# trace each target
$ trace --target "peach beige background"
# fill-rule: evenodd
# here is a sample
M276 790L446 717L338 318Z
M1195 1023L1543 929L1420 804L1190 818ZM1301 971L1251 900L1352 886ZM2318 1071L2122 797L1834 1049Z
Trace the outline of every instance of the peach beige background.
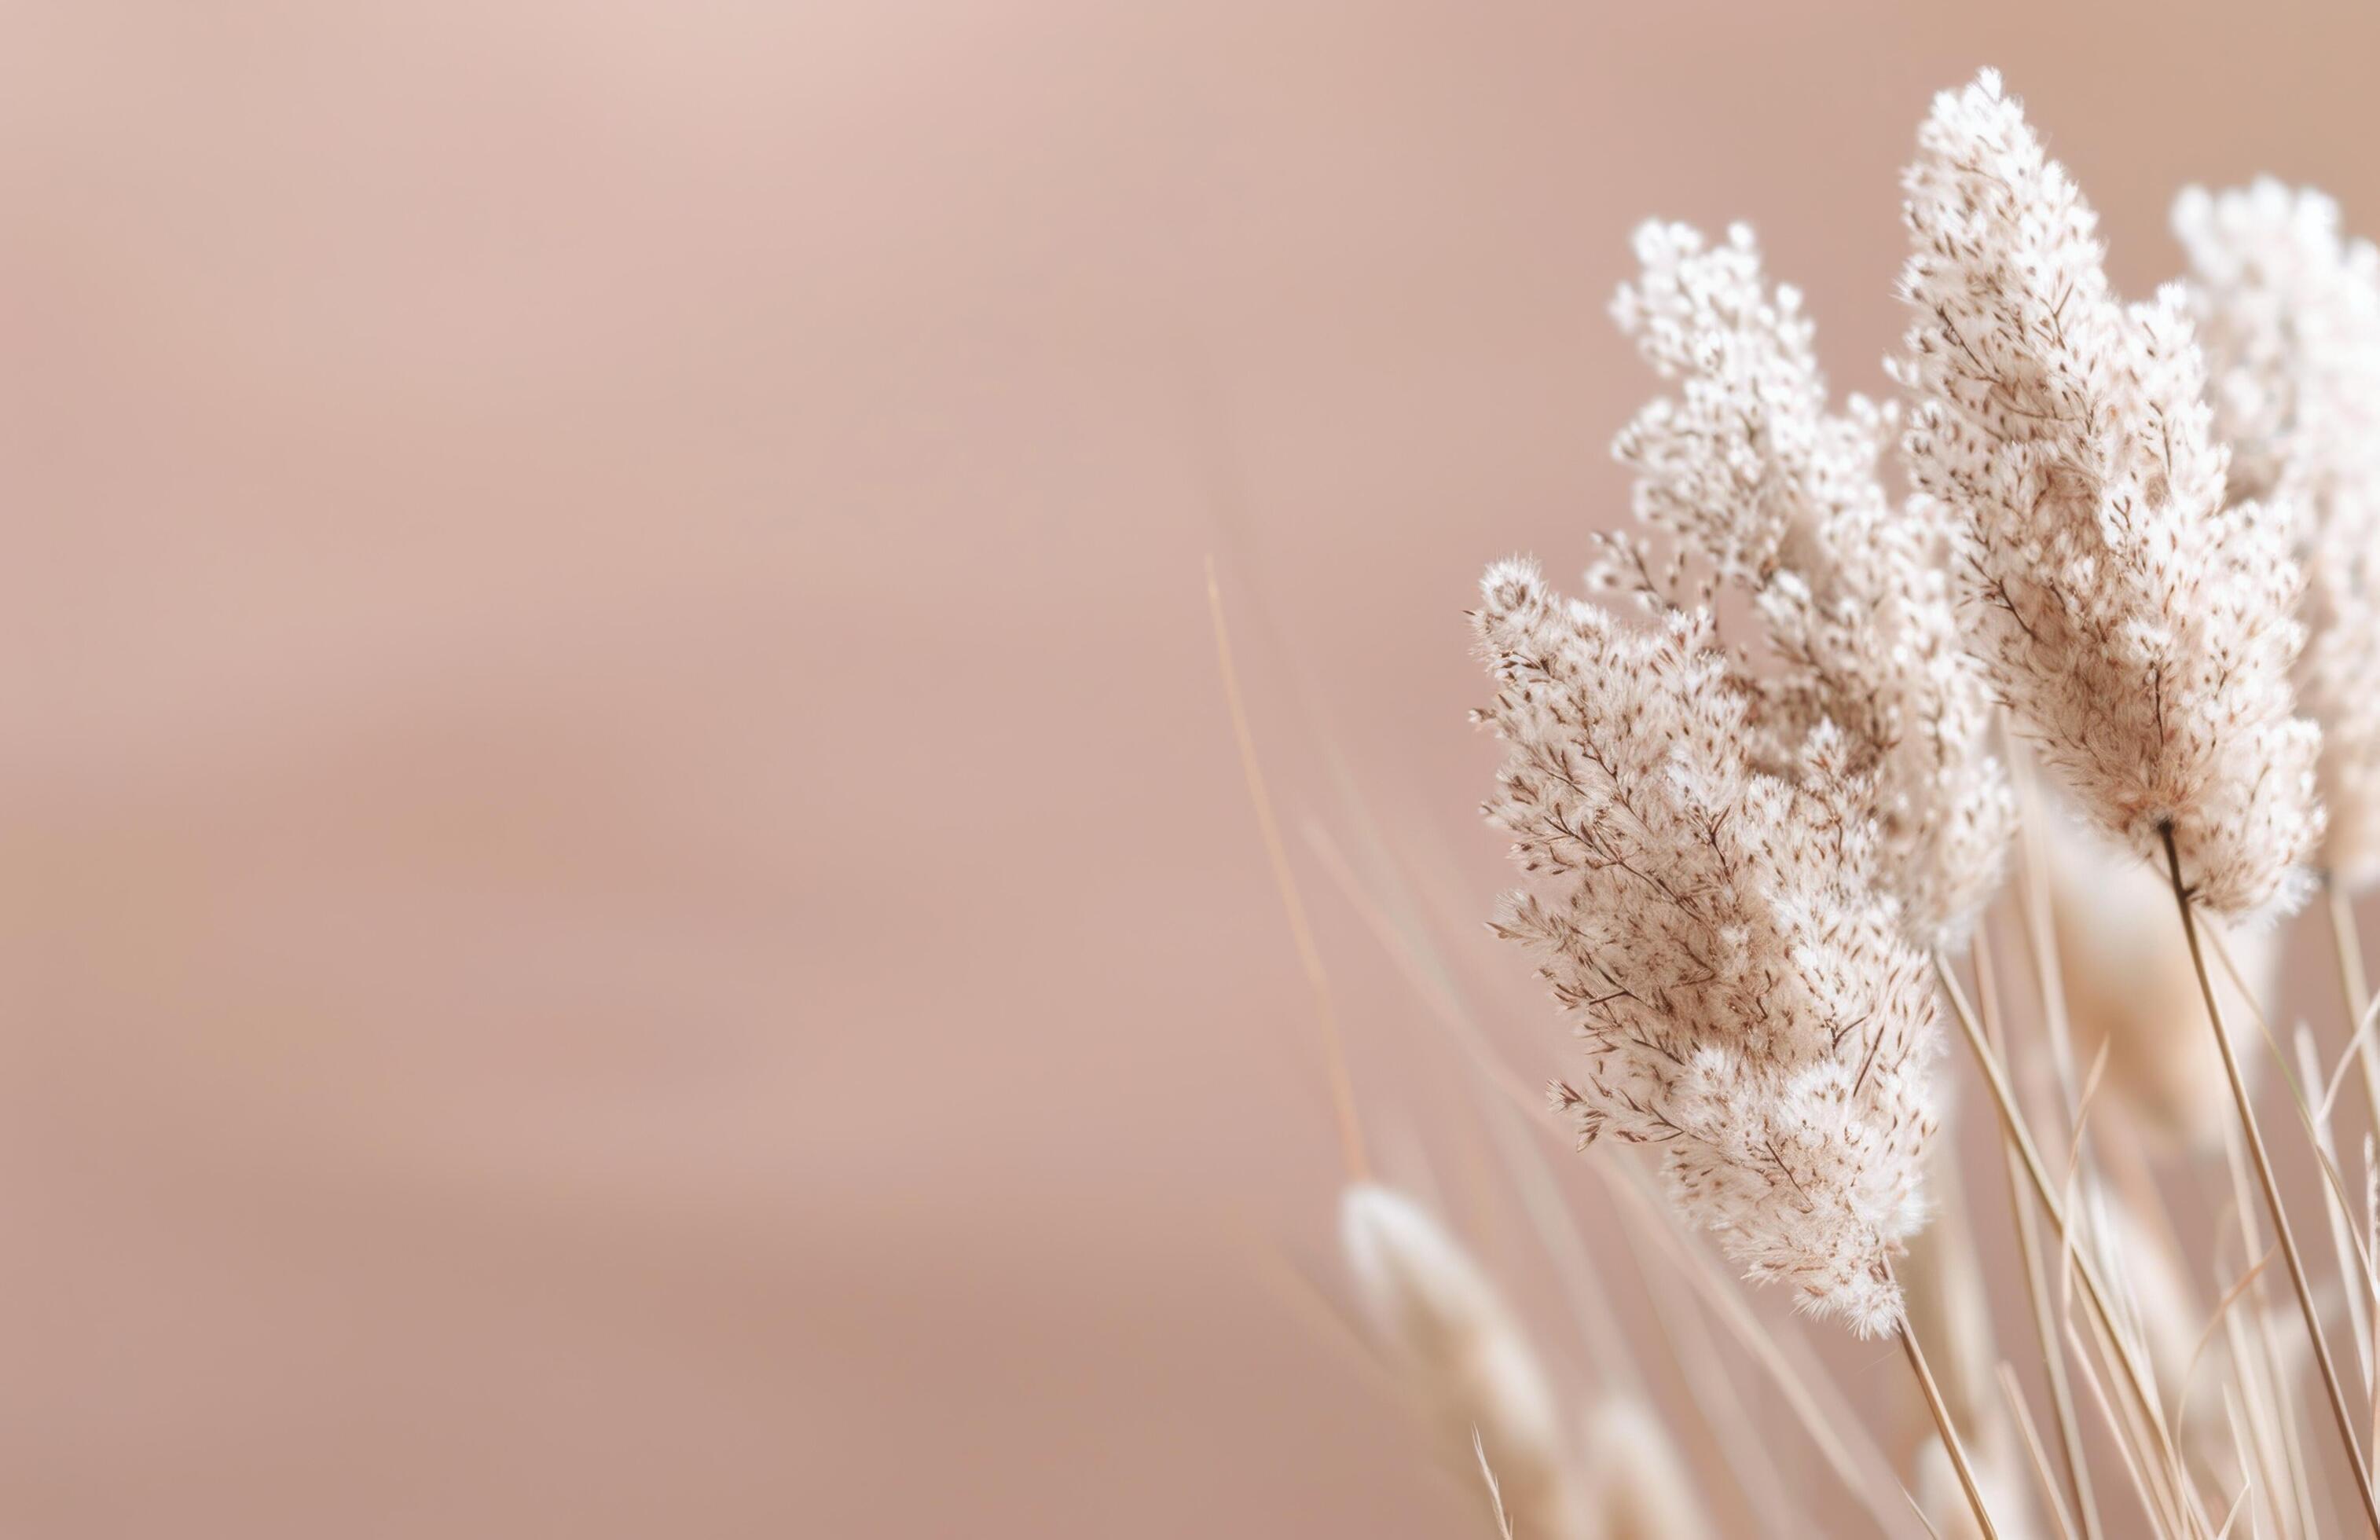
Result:
M1245 800L1208 638L1201 564L1212 552L1378 1143L1460 1211L1495 1181L1427 1081L1428 1013L1305 840L1399 852L1468 968L1499 855L1469 815L1493 756L1463 720L1478 693L1458 614L1485 559L1528 548L1566 572L1624 503L1604 445L1647 385L1601 315L1638 218L1750 219L1809 296L1838 383L1870 386L1896 330L1897 169L1929 91L1998 63L2102 207L2120 282L2140 288L2172 268L2163 212L2180 183L2270 170L2327 187L2380 234L2373 78L2380 14L2350 6L1450 3L293 4L27 0L0 8L0 457L7 527L0 697L0 1534L31 1536L1447 1534L1464 1511L1287 1279L1330 1276L1336 1165L1302 976ZM1497 997L1497 1038L1532 1078L1556 1066L1560 1036L1523 987Z

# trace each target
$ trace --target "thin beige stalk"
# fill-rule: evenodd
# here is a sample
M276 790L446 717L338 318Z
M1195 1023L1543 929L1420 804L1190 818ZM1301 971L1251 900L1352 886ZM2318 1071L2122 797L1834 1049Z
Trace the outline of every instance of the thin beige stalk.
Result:
M1491 1505L1501 1540L1515 1540L1512 1519L1503 1499L1500 1484L1487 1452L1481 1430L1475 1425L1472 1429L1472 1442L1478 1467L1488 1488Z
M1512 1137L1512 1124L1490 1101L1482 1108L1501 1160L1513 1178L1544 1249L1558 1276L1593 1369L1608 1383L1640 1396L1645 1393L1644 1376L1568 1210L1534 1143ZM1443 1023L1462 1038L1477 1032L1445 976L1441 960L1416 955L1427 942L1403 933L1358 877L1325 828L1309 819L1302 829L1307 846L1352 908Z
M2282 1380L2269 1352L2269 1333L2260 1333L2255 1325L2236 1316L2224 1319L2223 1329L2234 1374L2229 1388L2237 1391L2262 1480L2262 1489L2277 1534L2316 1533L2297 1453L2292 1410L2281 1388ZM2249 1312L2262 1320L2269 1314L2260 1309Z
M2225 1321L2233 1371L2266 1459L2267 1490L2277 1503L2285 1496L2296 1505L2294 1527L2299 1533L2315 1533L2303 1440L2300 1436L2301 1408L2273 1327L2274 1311L2265 1308L2261 1277L2250 1285L2249 1309ZM2229 1212L2240 1232L2243 1256L2277 1254L2278 1242L2265 1251L2255 1216L2262 1206L2237 1118L2222 1123L2225 1167L2232 1190Z
M2063 1325L2081 1378L2107 1425L2115 1435L2113 1440L2143 1510L2164 1534L2188 1534L2187 1525L2158 1499L2162 1487L2153 1487L2141 1465L2136 1439L2126 1435L2126 1417L2114 1404L2072 1318L2069 1317Z
M1215 564L1211 554L1206 561L1206 581L1218 663L1249 796L1313 1000L1343 1158L1350 1181L1367 1180L1368 1169L1334 998L1290 863L1262 771L1230 646Z
M2347 1018L2353 1036L2349 1046L2361 1063L2374 1126L2380 1127L2380 1044L2375 1044L2368 1017L2370 997L2360 940L2350 896L2333 873L2325 872L2322 880ZM2365 1148L2366 1190L2366 1279L2374 1316L2380 1317L2380 1284L2373 1281L2371 1254L2380 1247L2380 1200L2372 1195L2380 1170L2374 1167L2371 1141L2367 1138ZM2371 1447L2380 1451L2380 1320L2376 1320L2366 1348L2364 1376L2370 1404Z
M1937 952L1936 964L1946 995L1993 1094L2007 1139L2016 1146L2033 1190L2062 1243L2069 1239L2069 1222L2064 1200L2050 1177L2010 1085L2003 1063L1987 1044L1946 959ZM2105 1332L2131 1397L2143 1408L2152 1426L2171 1454L2171 1443L2151 1379L2121 1328L2095 1260L2087 1249L2071 1247L2071 1266L2101 1329Z
M1814 1385L1832 1385L1793 1364L1772 1332L1755 1318L1711 1254L1679 1235L1665 1208L1641 1188L1642 1173L1615 1162L1597 1162L1593 1168L1611 1191L1624 1199L1640 1224L1775 1384L1829 1466L1888 1536L1896 1529L1869 1484L1858 1475L1852 1455L1841 1440L1845 1430L1862 1437L1875 1464L1888 1469L1863 1423L1847 1413L1838 1400L1831 1412L1821 1409Z
M2374 1535L2380 1535L2380 1508L2335 1363L2330 1354L2313 1296L2311 1284L2271 1168L2270 1159L2204 957L2190 891L2184 884L2171 825L2160 830L2174 898L2257 1177L2273 1222L2341 1438L2347 1451L2368 1522Z
M2135 1449L2174 1528L2188 1532L2193 1520L2200 1530L2206 1528L2205 1514L2191 1480L2180 1442L2152 1429L2139 1406L2128 1401L2119 1406L2125 1422L2118 1433ZM2069 1135L2069 1158L2063 1191L2068 1214L2080 1212L2085 1198L2080 1187L2084 1134L2087 1121L2109 1060L2104 1043L2084 1080ZM2146 1355L2146 1340L2140 1328L2137 1303L2121 1270L2116 1271L2114 1299L2123 1317L2121 1327L2112 1329L2095 1319L2093 1324L2104 1358L2117 1356L2116 1335ZM2062 1234L2058 1270L2061 1287L2061 1316L2070 1312L2075 1261L2087 1227L2078 1224ZM2107 1227L2094 1193L2087 1230L2095 1252L2104 1248ZM2152 1360L2148 1360L2147 1401L2161 1405Z
M1338 1298L1297 1262L1281 1252L1272 1238L1253 1228L1227 1219L1232 1240L1248 1259L1255 1279L1286 1313L1294 1317L1341 1363L1388 1401L1409 1400L1409 1389L1387 1368L1359 1326L1343 1309Z
M2316 1164L2326 1183L2329 1203L2343 1210L2352 1207L2327 1136L2327 1120L2348 1070L2358 1059L2370 1022L2358 1028L2336 1069L2326 1079L2318 1073L2295 1074L2252 991L2247 989L2218 928L2209 926L2202 936L2229 977L2274 1059ZM2310 1504L2318 1494L2327 1506L2330 1490L2313 1488L2307 1475L2296 1415L2303 1407L2287 1393L2289 1377L2281 1364L2268 1314L2257 1313L2252 1338L2262 1348L2263 1380L2243 1373L2241 1383L2251 1393L2267 1386L2262 1402L2252 1393L2250 1406L2265 1405L2271 1412L2295 1478L2291 1487L2302 1511L2301 1529L2315 1530ZM2380 1295L2380 1279L2374 1277L2372 1243L2350 1226L2346 1232L2355 1266L2350 1271L2346 1255L2341 1257L2341 1279L2350 1310L2361 1308L2364 1294ZM2250 1218L2255 1206L2234 1119L2227 1122L2226 1153L2233 1172L2240 1226L2248 1252L2259 1247ZM2320 1099L2310 1103L2300 1075L2320 1090ZM2379 1382L2369 1365L2363 1370L2367 1393ZM2373 1446L2380 1448L2380 1425L2373 1427ZM2359 1343L2368 1344L2372 1339L2359 1336Z
M2001 1140L2002 1159L2035 1329L2059 1435L2069 1491L2087 1540L2100 1540L2103 1531L2072 1399L2062 1341L2055 1325L2056 1310L2051 1299L2039 1235L2039 1217L2023 1196L2022 1161L2009 1140ZM2006 1049L2000 1030L1986 916L1974 936L1973 962L1978 983L1977 1003L1984 1031L1995 1055L2004 1056ZM2036 947L2034 960L2042 988L2046 1016L2054 988L2049 974L2041 970L2043 953ZM2070 1095L2067 1113L2071 1121L2077 1110Z
M1903 1284L1907 1315L1937 1373L1947 1401L1974 1441L1979 1461L1987 1467L2005 1449L2007 1428L1992 1382L1992 1366L2000 1360L1977 1239L1952 1131L1947 1129L1926 1151L1926 1188L1933 1210L1926 1227L1913 1237L1894 1267Z
M2365 1303L2368 1289L2359 1284L2365 1272L2353 1209L2340 1182L2331 1182L2325 1211L2338 1270L2344 1288L2359 1376L2370 1361L2371 1333ZM2309 1123L2326 1177L2338 1171L2336 1143L2330 1120L2330 1105L2327 1098L2314 1106ZM2301 1023L2296 1040L2301 1074L2308 1085L2319 1086L2325 1080L2311 1029ZM2367 1395L2372 1388L2368 1379L2363 1383Z
M2178 1437L2183 1430L2190 1404L2189 1386L2196 1371L2197 1366L2218 1330L2224 1328L2227 1316L2236 1303L2251 1289L2256 1279L2277 1253L2269 1248L2259 1260L2246 1269L2219 1300L2185 1364L2176 1391L2177 1405L2175 1429Z
M1998 1532L1989 1513L1961 1439L1956 1428L1917 1338L1904 1316L1897 1334L1922 1390L1963 1489L1986 1540L1998 1540Z
M1998 1378L2003 1398L2027 1453L2044 1500L2063 1540L2077 1540L2074 1522L2029 1410L2012 1366L2004 1360L1998 1367Z
M2380 1248L2380 1150L2375 1150L2374 1137L2367 1134L2362 1148L2365 1175L2365 1219L2363 1233L2366 1243L2366 1255ZM2380 1331L2374 1331L2372 1359L2366 1368L2366 1381L2370 1388L2372 1447L2380 1449ZM2373 1302L2376 1315L2380 1315L2380 1283L2374 1283Z
M1636 1248L1623 1248L1636 1270L1699 1419L1714 1441L1709 1447L1730 1451L1724 1463L1765 1531L1772 1535L1790 1536L1810 1533L1811 1523L1799 1507L1763 1433L1745 1408L1745 1400L1724 1365L1714 1330L1695 1302L1665 1286Z
M2228 1512L2222 1527L2215 1534L2214 1540L2227 1540L2245 1506L2249 1494L2245 1486L2234 1500L2231 1510Z
M2328 1120L2346 1071L2367 1036L2372 1023L2360 1029L2336 1071L2326 1078L2317 1073L2305 1077L2309 1085L2321 1087L2320 1100L2309 1101L2305 1087L2289 1072L2287 1058L2253 995L2240 984L2240 975L2219 934L2211 927L2204 936L2248 1007L2252 1021L2280 1070L2285 1086L2331 1199L2341 1210L2351 1213L2355 1206L2349 1193L2328 1134ZM2346 1242L2365 1290L2348 1291L2380 1297L2380 1275L2375 1275L2374 1254L2359 1231L2350 1225ZM2342 1282L2347 1281L2347 1257L2341 1256Z
M2240 975L2217 929L2210 927L2202 935L2229 976L2277 1065L2316 1165L2326 1184L2328 1204L2343 1209L2352 1207L2326 1134L2326 1122L2338 1090L2364 1035L2361 1032L2326 1082L2317 1073L2306 1078L2321 1089L2321 1100L2311 1104L2252 993L2240 986ZM2290 1378L2281 1362L2269 1315L2259 1310L2251 1329L2261 1351L2262 1380L2243 1372L2243 1387L2263 1392L2261 1400L2252 1394L2250 1405L2265 1407L2276 1425L2294 1479L2290 1487L2302 1510L2301 1527L2310 1532L2315 1529L2310 1505L2317 1492L2308 1478L2298 1420L2304 1408L2289 1391ZM2350 1309L2360 1305L2359 1294L2380 1295L2380 1279L2375 1279L2371 1244L2350 1225L2345 1238L2352 1256L2341 1255L2341 1280ZM2237 1209L2245 1247L2252 1254L2262 1245L2252 1230L2253 1198L2239 1131L2227 1123L2225 1147L2235 1187ZM2367 1366L2364 1384L2369 1394L2376 1383ZM2318 1494L2327 1505L2331 1493L2325 1487ZM2380 1446L2380 1425L2374 1425L2374 1444Z
M2257 1304L2245 1325L2231 1328L2235 1368L2252 1415L2261 1416L2287 1462L2288 1483L2271 1489L2287 1492L2296 1502L2300 1533L2321 1533L2313 1510L2318 1498L2327 1512L2333 1497L2327 1487L2317 1488L2311 1478L2301 1422L2305 1411L2275 1333L2273 1313L2262 1308L2262 1284L2255 1286ZM2209 926L2200 935L2228 976L2270 1052L2314 1158L2339 1201L2344 1202L2344 1190L2315 1126L2315 1116L2256 999L2256 992L2246 988L2217 927ZM2243 1259L2263 1250L2252 1218L2260 1205L2241 1126L2236 1118L2224 1121L2224 1151L2234 1191L2234 1213L2243 1242Z
M2232 1439L2233 1455L2241 1477L2240 1497L2235 1499L2232 1517L2236 1518L2251 1493L2262 1494L2266 1512L2272 1516L2275 1534L2287 1534L2289 1529L2267 1486L2258 1482L2255 1475L2262 1455L2251 1453L2256 1437L2252 1428L2243 1425L2249 1421L2236 1386L2228 1384L2222 1386L2223 1407Z
M2067 1121L2072 1122L2080 1091L2064 988L2063 958L2058 949L2049 900L2049 868L2042 843L2047 816L2029 748L2013 730L2003 709L1999 718L2003 756L2012 767L2012 779L2020 801L2019 843L2022 854L2022 880L2014 885L2024 923L2022 928L2040 988L2043 1023Z
M2370 1000L2360 940L2353 914L2351 897L2332 874L2325 872L2322 882L2334 948L2334 953L2350 1031L2354 1033L2363 1018L2366 1002ZM2361 1037L2359 1054L2368 1101L2375 1127L2380 1125L2380 1046L2375 1046L2369 1036Z

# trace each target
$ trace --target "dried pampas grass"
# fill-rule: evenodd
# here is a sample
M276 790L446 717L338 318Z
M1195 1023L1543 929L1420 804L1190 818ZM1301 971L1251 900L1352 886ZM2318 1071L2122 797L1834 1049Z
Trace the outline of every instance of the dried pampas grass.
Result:
M2309 581L2302 615L2310 636L2297 673L2300 695L2323 731L2319 790L2329 819L2320 863L2350 891L2368 887L2380 874L2380 253L2367 241L2344 239L2337 203L2313 189L2292 189L2268 178L2218 195L2190 188L2176 201L2172 221L2191 262L2187 290L2207 359L2216 430L2233 449L2228 488L2234 502L2271 501L2287 513Z
M1940 524L1920 504L1887 495L1877 462L1900 430L1895 406L1854 395L1835 410L1815 358L1813 326L1794 288L1768 282L1751 229L1739 224L1717 245L1687 226L1647 223L1635 236L1642 273L1616 297L1613 314L1656 371L1678 389L1648 405L1616 440L1615 454L1634 471L1637 517L1675 542L1674 562L1696 561L1753 601L1768 655L1766 669L1743 682L1757 704L1748 717L1768 766L1790 767L1802 742L1824 721L1844 735L1850 770L1868 782L1878 845L1876 884L1896 901L1903 931L1918 949L1959 944L1999 880L2016 812L2006 773L1987 749L1991 700L1982 667L1961 643ZM1624 542L1606 581L1644 589L1649 569Z
M1530 885L1507 896L1497 930L1530 951L1586 1048L1585 1073L1555 1088L1586 1144L1605 1134L1659 1148L1672 1198L1755 1278L1790 1285L1800 1305L1870 1337L1896 1328L1902 1314L1889 1260L1922 1220L1921 1158L1936 1123L1927 1073L1937 1049L1936 1007L1922 959L1900 936L1897 908L1878 888L1868 783L1848 770L1846 740L1823 723L1802 747L1790 780L1755 762L1746 698L1735 689L1707 612L1673 612L1647 629L1550 592L1532 565L1512 561L1488 572L1475 627L1499 691L1480 716L1508 746L1488 818L1513 835L1512 855Z
M1669 390L1619 437L1644 531L1601 543L1585 601L1560 597L1526 561L1491 568L1474 620L1504 761L1488 808L1523 874L1492 928L1524 947L1585 1045L1553 1097L1582 1145L1604 1135L1655 1147L1674 1215L1641 1196L1644 1173L1607 1169L1680 1374L1624 1344L1591 1247L1548 1243L1597 1374L1575 1428L1511 1308L1459 1243L1413 1199L1369 1182L1352 1136L1341 1236L1379 1356L1436 1431L1441 1459L1507 1540L1716 1534L1712 1510L1772 1536L1816 1533L1801 1513L1861 1511L1888 1533L2098 1540L2380 1532L2367 1447L2380 1443L2379 1055L2365 1055L2364 1103L2338 1096L2367 1001L2351 891L2380 871L2380 716L2367 660L2380 657L2380 254L2341 238L2328 200L2268 184L2179 206L2192 278L2142 304L2113 294L2089 206L1990 73L1936 101L1907 177L1911 321L1900 404L1828 396L1797 296L1768 279L1751 235L1645 225L1617 317ZM2299 1025L2284 1074L2261 1074L2284 921L2325 862L2341 1006L2336 1033ZM1762 1313L1728 1287L1720 1256L1814 1315L1896 1340L1925 1411L1830 1369L1788 1311ZM1403 901L1367 911L1505 1114L1531 1098L1458 998L1463 969L1412 945ZM1997 1121L1997 1159L1937 1137L1937 1003L1951 1009ZM2012 804L1985 742L1995 717L2070 799L2071 819L2026 795L2027 888L2013 906L1996 891ZM2034 976L2014 991L1991 953L2018 920ZM1571 1219L1547 1190L1527 1194L1541 1236L1559 1243ZM1748 647L1719 635L1729 600L1757 630ZM1915 491L1886 491L1896 446Z
M2203 363L2180 289L2128 306L2109 287L2091 208L1988 70L1965 90L1937 96L1904 182L1912 249L1901 285L1912 315L1904 372L1913 402L1904 450L1913 481L1954 529L1980 656L2046 763L2065 778L2089 815L2143 858L2157 861L2168 832L2192 898L2220 914L2301 901L2324 821L2313 794L2319 731L2295 714L2289 676L2304 635L2293 613L2302 582L2285 517L2227 499L2228 449L2212 436Z

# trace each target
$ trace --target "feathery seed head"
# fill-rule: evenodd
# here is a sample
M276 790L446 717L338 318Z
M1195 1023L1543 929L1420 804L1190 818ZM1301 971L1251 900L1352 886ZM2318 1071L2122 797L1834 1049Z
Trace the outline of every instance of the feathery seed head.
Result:
M2350 889L2380 879L2380 700L2371 685L2380 674L2380 606L2373 597L2380 562L2380 254L2369 242L2342 240L2337 204L2313 189L2294 191L2269 178L2217 195L2187 188L2172 216L2192 266L2187 293L2207 360L2215 433L2231 448L2228 491L2234 501L2273 500L2291 512L2294 551L2309 580L2301 614L2310 633L2296 675L2300 698L2322 729L2319 787L2329 822L2319 860Z
M1636 516L1753 600L1777 666L1744 683L1759 707L1749 722L1767 763L1782 767L1822 721L1842 731L1850 768L1869 779L1881 848L1880 880L1900 900L1903 928L1921 949L1959 942L1999 879L2015 811L2004 770L1987 748L1990 700L1984 674L1959 637L1938 528L1925 512L1888 497L1878 476L1879 453L1900 431L1895 411L1856 396L1833 411L1797 291L1767 283L1752 231L1739 224L1715 247L1687 226L1646 224L1635 237L1642 273L1617 295L1612 313L1646 361L1678 394L1650 403L1615 441L1616 455L1634 470Z
M1671 610L1655 628L1622 626L1597 607L1552 596L1529 564L1503 563L1488 573L1475 627L1499 690L1481 716L1509 746L1488 819L1510 832L1528 887L1507 897L1495 928L1528 948L1587 1047L1587 1073L1555 1091L1587 1143L1604 1134L1659 1146L1673 1198L1756 1279L1790 1283L1803 1308L1841 1318L1863 1336L1891 1328L1901 1314L1887 1259L1922 1221L1919 1156L1936 1123L1925 1071L1936 1043L1934 994L1920 957L1900 934L1897 906L1875 886L1876 845L1866 778L1852 768L1846 735L1822 721L1798 748L1787 775L1755 765L1748 710L1705 611Z
M1912 248L1901 285L1914 314L1901 372L1916 398L1903 445L1913 484L1945 514L1958 538L1964 596L1979 618L1975 642L1994 685L2095 819L2143 855L2161 861L2161 830L2172 826L2186 881L2201 903L2221 913L2298 900L2322 823L2313 784L2318 730L2292 713L2289 675L2302 636L2291 612L2301 583L2285 512L2226 500L2227 455L2210 430L2203 367L2182 289L2170 285L2147 304L2124 305L2110 292L2090 207L1988 70L1966 89L1937 97L1905 181Z

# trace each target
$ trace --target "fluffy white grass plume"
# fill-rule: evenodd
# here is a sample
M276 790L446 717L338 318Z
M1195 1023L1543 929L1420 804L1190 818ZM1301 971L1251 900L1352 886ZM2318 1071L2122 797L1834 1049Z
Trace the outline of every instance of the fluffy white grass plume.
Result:
M1635 471L1635 513L1753 600L1779 666L1754 684L1762 704L1755 724L1771 758L1786 760L1821 720L1843 731L1852 770L1874 780L1881 879L1901 900L1903 926L1917 946L1957 945L1998 881L2016 812L2005 772L1986 748L1991 703L1985 679L1957 633L1940 530L1925 511L1887 496L1877 472L1879 453L1899 430L1891 411L1855 395L1832 411L1797 290L1767 283L1751 231L1739 224L1715 247L1687 226L1647 223L1635 236L1642 274L1618 293L1613 314L1645 359L1678 393L1650 403L1616 441L1616 455Z
M2300 698L2323 729L2319 781L2329 824L2319 859L2347 887L2362 888L2380 876L2380 605L2374 598L2380 562L2380 252L2365 240L2342 240L2337 205L2321 193L2262 179L2249 188L2215 194L2191 188L2178 199L2172 220L2190 261L2189 294L2208 367L2215 430L2232 451L2228 487L2233 499L2276 501L2294 515L2296 550L2309 580L2301 613L2310 634L2297 673Z
M2232 1113L2230 1095L2182 930L2172 921L2170 890L2164 879L2087 829L2066 828L2041 842L2047 856L2049 905L2078 1055L2087 1063L2105 1047L2108 1057L2104 1090L2153 1133L2186 1146L2216 1148ZM2204 923L2220 930L2224 948L2257 997L2252 1003L2218 965L2213 975L2227 1026L2245 1066L2262 1063L2262 1054L2250 1052L2260 1006L2273 995L2281 938L2271 927L2229 925L2210 916Z
M2226 454L2210 431L2203 368L2182 291L2170 285L2152 303L2126 306L2109 290L2092 211L1987 70L1970 87L1937 97L1905 181L1912 248L1902 287L1914 314L1904 372L1916 400L1904 446L1913 484L1943 507L1959 534L1964 587L1977 616L1973 645L2045 760L2065 777L2093 818L2160 866L2162 829L2171 825L2186 883L2202 905L2224 913L2299 898L2322 825L2314 796L2315 726L2294 716L2289 674L2302 637L2292 613L2301 582L2284 515L2226 498Z
M1888 1260L1921 1223L1920 1159L1937 1123L1926 1074L1937 1043L1934 991L1921 958L1899 932L1895 904L1876 891L1867 787L1846 769L1842 734L1823 722L1802 747L1791 780L1754 764L1744 693L1734 685L1706 612L1673 610L1650 630L1548 592L1533 565L1514 561L1489 569L1475 620L1481 649L1500 685L1481 717L1509 746L1488 818L1511 832L1528 887L1507 896L1496 929L1529 949L1586 1046L1585 1073L1555 1088L1586 1144L1603 1134L1658 1146L1674 1201L1755 1279L1790 1285L1801 1305L1870 1336L1894 1328L1902 1315Z
M1697 1494L1695 1479L1660 1421L1639 1401L1615 1397L1591 1409L1586 1423L1586 1489L1592 1534L1599 1540L1698 1540L1717 1534Z
M1434 1425L1451 1469L1466 1470L1482 1461L1491 1472L1513 1534L1560 1540L1588 1534L1567 1468L1558 1406L1531 1346L1501 1298L1462 1246L1423 1209L1402 1194L1374 1183L1349 1186L1341 1204L1342 1240L1359 1300L1385 1353Z

